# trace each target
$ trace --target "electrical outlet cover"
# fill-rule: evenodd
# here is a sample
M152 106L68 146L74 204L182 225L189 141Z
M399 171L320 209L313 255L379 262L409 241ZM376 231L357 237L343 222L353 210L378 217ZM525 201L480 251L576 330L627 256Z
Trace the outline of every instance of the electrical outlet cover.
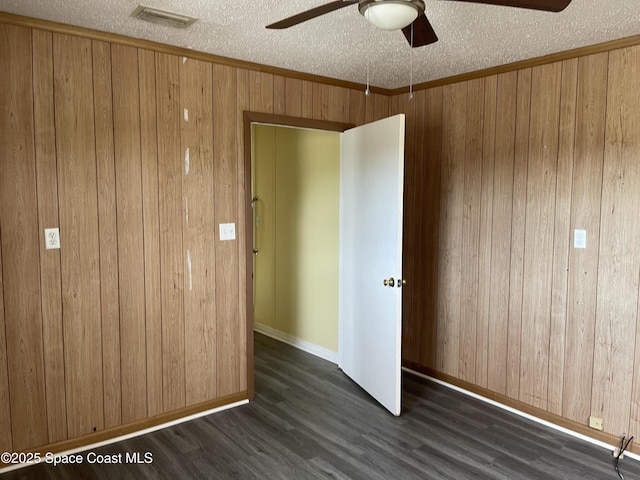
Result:
M46 249L60 249L60 244L59 229L57 228L44 228L45 246Z
M589 416L589 427L598 430L602 431L603 429L603 418L593 416Z
M575 230L574 231L574 248L579 249L586 249L586 230L581 229L577 229Z

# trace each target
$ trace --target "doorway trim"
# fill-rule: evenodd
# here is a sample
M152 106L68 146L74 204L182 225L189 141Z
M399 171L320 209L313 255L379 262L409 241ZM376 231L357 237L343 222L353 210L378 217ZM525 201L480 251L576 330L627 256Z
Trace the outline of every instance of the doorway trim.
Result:
M245 217L245 239L246 283L245 287L246 297L246 319L247 323L246 340L247 370L247 393L249 400L253 400L255 395L254 378L254 346L253 337L254 323L253 300L253 239L254 231L252 205L252 144L251 127L253 123L337 132L341 132L357 126L353 124L273 114L249 111L243 111L244 153Z

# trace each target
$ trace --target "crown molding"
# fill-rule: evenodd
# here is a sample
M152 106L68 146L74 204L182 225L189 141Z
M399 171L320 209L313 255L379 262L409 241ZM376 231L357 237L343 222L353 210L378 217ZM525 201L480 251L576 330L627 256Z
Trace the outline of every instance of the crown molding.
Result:
M253 71L334 86L364 91L366 86L362 84L270 66L192 50L137 38L28 17L8 13L0 11L0 23L49 31L57 33L73 35L81 37L165 53ZM436 87L495 75L610 51L640 45L640 34L615 40L538 57L421 83L413 85L413 91L424 90ZM409 86L392 89L371 86L371 92L387 96L392 96L409 93Z
M423 90L445 85L457 83L490 76L548 64L611 51L640 45L640 35L636 35L620 39L597 44L524 60L471 72L417 84L413 86L413 91ZM387 90L387 94L394 95L409 93L409 86L395 89L391 89Z
M155 51L156 52L170 54L232 67L307 81L358 90L365 91L367 85L311 74L303 73L291 70L225 57L152 41L65 24L13 14L0 11L0 23L70 35L127 46ZM389 89L371 86L370 91L378 94L389 95Z

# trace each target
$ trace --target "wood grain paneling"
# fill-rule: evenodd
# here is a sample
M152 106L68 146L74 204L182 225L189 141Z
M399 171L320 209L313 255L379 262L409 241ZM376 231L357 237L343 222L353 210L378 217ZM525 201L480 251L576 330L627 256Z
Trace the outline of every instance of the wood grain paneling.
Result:
M563 384L563 416L579 422L586 422L590 414L593 376L593 359L595 335L596 303L602 182L605 130L606 96L608 65L608 53L571 61L576 63L577 85L574 161L570 237L567 241L572 247L574 229L585 229L587 233L587 249L568 248L569 252L565 365L566 373Z
M243 112L249 110L363 123L368 115L363 92L340 86L318 86L314 82L197 61L105 41L3 26L2 72L3 155L0 221L2 264L2 309L0 351L0 382L6 408L0 410L0 437L3 448L27 448L50 443L79 446L84 439L105 438L152 418L162 418L208 405L213 401L252 392L252 344L248 256L248 226L244 222L251 171L245 167ZM38 245L44 227L60 225L62 250L46 251ZM391 100L380 94L369 107L371 118L388 116ZM218 223L236 222L236 241L220 242L216 237ZM422 163L429 197L438 188ZM190 174L185 172L185 148L190 148ZM415 297L419 308L428 308L422 296ZM184 108L189 110L191 122L185 122ZM425 220L434 212L417 212ZM438 256L433 247L425 255ZM424 231L439 235L425 225Z
M414 256L417 252L415 245L416 241L415 224L413 220L418 211L414 208L416 185L412 182L404 184L403 227L403 251L412 253L411 258L407 255L403 255L402 275L407 282L402 291L402 312L403 318L411 318L412 314L414 294L416 287L413 281L414 277L413 268L419 268ZM406 177L415 177L414 172L416 161L413 147L415 140L414 104L410 104L406 99L401 99L395 98L393 115L401 113L405 114L405 158L404 173ZM415 322L402 322L402 355L403 361L416 361L418 347L413 345L418 343L419 332L412 330L420 328L420 324ZM366 113L363 107L360 114L356 113L352 115L352 120L356 120L358 116L362 114L362 122ZM355 98L363 98L359 103L364 107L364 94ZM353 97L358 94L352 90L351 97L354 106Z
M389 96L371 92L368 96L365 97L366 111L366 124L389 116L390 106Z
M0 445L17 449L82 435L120 422L119 389L146 368L146 377L130 391L131 405L149 404L143 416L187 410L187 357L199 351L184 334L197 323L199 309L189 296L186 255L208 241L185 225L187 204L210 195L213 230L224 221L237 223L237 242L215 242L215 316L223 325L216 332L216 396L251 389L251 344L248 340L246 245L247 225L243 224L248 184L241 119L244 110L338 119L358 124L404 110L407 117L407 195L408 270L415 289L405 300L405 357L448 374L469 377L473 366L476 384L486 382L490 390L561 414L584 424L588 413L604 417L606 432L636 431L640 422L640 379L632 367L640 356L637 321L640 226L633 219L640 206L637 158L640 102L633 86L640 63L637 47L485 79L482 119L474 121L474 82L427 89L409 102L404 93L392 99L378 92L366 97L354 85L325 87L310 81L212 64L212 99L197 106L204 130L180 130L184 103L203 97L201 73L179 79L196 60L122 47L113 57L121 71L111 71L111 44L2 25L2 78L0 230L2 313L0 320L0 396L11 394L0 409L0 430L11 420L11 436L0 434ZM462 272L472 272L473 251L463 247L466 232L475 232L477 206L478 179L472 176L467 148L481 130L483 161L479 193L478 281L475 286ZM185 176L183 145L197 145L193 163L207 147L214 151L210 192L198 188L209 174L194 163L190 174ZM50 219L60 222L62 250L45 252L37 243ZM144 323L143 335L120 339L120 309ZM463 323L474 315L468 304L464 315L465 284L478 292L477 324ZM577 251L567 246L574 228L587 229L587 250ZM124 305L119 304L123 276L138 294ZM475 357L464 347L476 330ZM145 352L119 351L134 340ZM117 256L126 249L134 264ZM496 105L493 120L486 100Z
M489 307L487 341L483 347L486 351L487 371L487 386L490 390L505 394L506 388L509 312L509 279L512 230L514 163L517 87L517 73L500 74L497 78L497 87L495 129L495 156L493 174L493 183L491 231L491 279L489 287Z
M48 440L46 410L39 259L40 253L36 185L36 167L34 145L31 32L24 28L0 25L0 72L6 72L0 95L0 159L0 220L4 297L4 320L6 332L8 371L13 439L13 448L18 451L32 445L46 444Z
M529 121L531 104L531 69L519 71L516 96L516 120L515 131L513 193L512 237L510 257L509 290L509 315L508 338L507 367L507 395L513 398L519 399L520 383L520 369L522 326L522 305L524 274L524 238L526 214L527 180L529 142Z
M558 146L558 158L556 174L555 212L552 278L552 287L550 329L548 386L548 411L559 415L562 411L563 383L566 342L567 286L569 255L571 202L576 111L577 60L562 62L562 75Z
M358 126L363 125L366 121L366 97L363 91L355 90L351 89L350 93L349 102L350 102L349 111L349 123ZM407 140L412 142L413 140L409 140L410 136L406 136Z
M421 363L435 367L436 359L437 322L439 282L438 274L439 268L440 209L441 189L441 160L443 137L443 95L442 88L435 88L428 91L426 95L426 130L425 137L427 142L426 155L424 160L427 166L427 174L423 185L426 193L425 203L422 209L423 221L426 226L423 231L421 240L426 253L422 270L425 276L424 291L420 296L420 318L424 318L425 322L421 325L418 343L418 353Z
M534 68L532 72L531 105L529 140L529 154L525 238L524 277L524 290L522 312L522 335L527 341L522 343L521 358L520 400L540 408L546 408L548 396L548 379L552 267L553 244L558 135L558 125L560 97L561 63Z
M489 329L490 291L492 267L491 259L493 200L496 125L497 77L493 76L485 78L484 85L484 114L482 122L482 175L480 217L479 244L477 248L478 256L478 287L477 314L476 377L476 383L481 386L486 386L487 382L488 344Z
M156 53L156 83L158 159L160 250L161 278L163 392L163 411L168 412L185 406L185 382L184 303L184 263L182 237L183 208L182 203L182 173L184 169L184 152L181 152L180 133L180 120L184 115L180 110L179 57Z
M403 213L403 250L413 253L403 257L403 277L408 280L407 285L403 289L403 318L410 318L411 315L418 314L424 276L420 272L424 250L416 247L421 243L422 221L421 211L412 206L423 204L423 191L422 180L425 176L425 152L426 144L424 140L426 131L425 118L421 115L416 120L415 111L423 111L426 107L426 92L422 92L416 95L411 105L404 99L405 109L409 111L405 119L405 135L407 139L411 134L411 142L405 142L405 169L404 173L407 178L415 178L416 182L406 183L404 192L405 206ZM406 358L412 359L418 357L419 325L414 325L410 322L403 322L403 349Z
M216 224L225 223L237 223L238 199L237 178L237 144L235 138L237 132L236 103L236 69L214 65L213 70L214 93L213 98L214 143L216 147L214 154L214 198ZM215 247L216 265L215 277L216 287L217 345L217 386L219 396L238 391L241 377L247 373L240 370L239 352L238 348L240 333L236 325L237 320L238 278L239 258L237 241L221 241L217 230ZM271 83L271 79L263 77L261 82ZM236 230L236 238L243 233ZM264 107L273 102L266 101ZM251 96L252 109L254 104ZM252 87L256 84L251 82Z
M2 250L0 247L0 448L4 451L12 451L11 405L10 402L8 373L7 348L5 331L4 304L3 291L4 287L3 283L2 266ZM1 238L1 230L0 232L0 240Z
M637 158L640 151L640 93L635 87L640 71L640 47L634 47L609 53L609 61L603 177L598 272L593 382L591 414L604 418L605 431L617 434L628 430L634 375L634 350L636 346L640 260L638 241L640 237L640 222L635 221L640 210L640 163ZM637 411L634 416L637 423Z
M274 113L273 82L273 75L265 73L251 71L249 72L250 106L251 111L266 113Z
M64 353L62 317L60 254L58 250L45 251L44 228L59 226L58 211L57 168L56 163L53 80L52 33L35 30L32 35L33 47L33 82L35 149L38 192L38 211L40 243L40 276L42 300L42 319L47 409L48 439L51 443L67 439L66 404L64 373Z
M303 118L313 118L313 83L308 81L303 80L302 85L302 110L301 108Z
M116 179L114 155L113 124L113 103L111 57L111 45L103 42L93 42L93 65L94 99L96 134L96 161L100 239L100 273L102 332L102 350L105 428L122 425L121 351L120 340L120 308L118 274L118 259L116 193Z
M284 94L285 106L285 110L284 114L289 116L302 117L302 80L287 78L285 80L285 90ZM244 75L248 76L248 72L243 69ZM251 105L246 105L244 109L248 110ZM238 80L241 78L238 75Z
M252 198L251 184L252 170L245 160L244 121L240 121L250 106L248 72L238 70L236 77L236 104L237 184L238 188L237 197L238 212L237 231L239 263L238 286L238 307L239 351L240 391L248 390L248 395L251 400L254 394L253 387L253 285L251 280L253 276L253 255L250 251L252 246L253 224L247 224L246 219L251 217L252 209L249 198ZM298 91L301 96L301 83L294 83L293 87L288 77L285 82L286 108L287 115L291 114L289 99L298 97ZM294 89L291 98L289 94L290 87Z
M483 117L476 120L477 99L467 98L463 106L455 107L455 92L476 90L470 81L437 88L444 89L443 118L430 117L429 109L416 102L416 122L428 129L441 127L442 152L422 170L414 169L407 181L407 191L426 190L426 176L439 172L440 205L438 218L440 237L436 290L437 315L429 313L424 304L405 306L405 334L419 337L419 368L429 365L431 352L436 351L435 371L442 377L455 378L458 384L466 384L534 410L573 424L587 425L589 414L604 418L607 434L636 430L640 424L640 377L632 367L640 356L638 317L640 253L632 240L640 237L634 212L639 211L640 168L633 159L640 148L640 97L630 85L640 67L639 46L485 78ZM422 253L415 251L430 245L423 228L405 246L415 275L428 275ZM474 145L474 135L481 134L484 159L481 172L473 168L474 154L459 154L460 145ZM424 194L407 198L407 216L412 219L417 210L430 210ZM573 229L587 229L587 249L573 249ZM415 359L416 338L404 339L404 358ZM417 278L418 296L435 295L422 278ZM423 150L417 143L433 140L414 131L415 151ZM429 324L436 322L435 340L428 339ZM454 349L447 342L457 334L460 348ZM474 332L477 339L475 356L469 352ZM410 233L419 222L410 220L405 229ZM399 96L391 100L394 111L399 108ZM475 379L470 375L469 367L475 368ZM487 103L496 103L492 114ZM479 230L476 218L480 209Z
M164 411L163 406L162 316L160 255L159 222L159 189L158 158L155 53L145 50L138 50L139 93L140 99L140 151L142 166L142 184L145 287L147 398L148 416L157 415Z
M439 268L440 292L438 296L437 351L437 359L436 366L438 370L454 376L458 375L460 339L459 335L461 318L460 309L462 254L462 242L464 179L464 163L466 139L466 118L467 90L464 84L443 87L443 131L441 181L439 247Z
M313 119L325 120L348 123L350 119L349 109L350 105L350 90L345 88L320 84L313 84Z
M460 350L459 377L467 381L474 382L476 377L476 353L480 354L480 351L476 352L477 329L480 325L477 318L478 308L478 289L479 247L483 168L483 121L485 79L480 79L466 83L467 90L466 99L466 129L464 164L462 246L460 316Z
M273 113L279 115L286 115L286 94L285 77L274 75L273 82L273 96L274 100Z
M142 194L142 180L141 173L138 62L137 49L115 45L112 48L113 109L114 144L116 173L118 269L119 275L121 365L123 373L121 382L122 388L122 419L125 424L147 417L146 367L145 296Z
M101 350L101 325L100 296L99 261L97 186L94 122L93 81L91 69L86 68L92 63L91 41L65 35L54 34L53 39L56 137L60 215L62 289L67 417L69 437L81 436L104 428L103 376Z
M182 181L185 213L183 223L183 247L185 251L184 305L185 315L185 344L190 346L185 349L186 391L186 404L192 405L217 396L216 373L216 342L217 338L216 291L216 278L214 194L212 101L212 65L192 60L180 62L181 109L188 112L181 123L182 151L189 155L188 168L186 162Z

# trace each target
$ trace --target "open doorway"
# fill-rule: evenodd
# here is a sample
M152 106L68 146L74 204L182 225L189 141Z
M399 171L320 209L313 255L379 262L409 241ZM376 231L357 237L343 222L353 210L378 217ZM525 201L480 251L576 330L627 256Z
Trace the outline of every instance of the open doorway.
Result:
M255 262L261 254L261 247L267 247L264 243L264 239L258 236L256 244L256 219L253 213L262 213L263 218L259 222L267 221L261 200L259 195L255 198L252 187L255 164L252 162L253 154L253 144L252 125L258 125L310 130L328 133L340 133L354 127L354 125L330 121L306 119L301 118L244 111L244 130L245 182L247 194L246 198L245 221L247 228L246 239L247 251L246 255L247 263L247 278L249 283L247 287L247 347L248 357L247 361L248 373L249 397L253 398L254 391L253 380L253 334L256 323L254 316L254 299L263 293L255 294L255 281L260 279L255 279ZM313 342L306 342L307 349L312 351ZM331 348L324 348L320 353L328 352ZM295 339L295 334L290 334L289 340ZM282 281L286 282L287 278L283 275ZM262 254L268 253L262 248ZM272 315L276 315L274 307ZM257 325L264 324L264 320ZM281 326L276 324L276 329ZM258 326L258 330L262 327Z
M252 181L254 276L254 330L336 363L338 362L338 337L340 161L340 133L331 131L298 128L253 123L252 128Z
M338 288L339 302L338 339L339 365L342 371L370 394L395 416L401 414L401 365L402 289L405 281L402 277L402 243L405 116L401 114L344 131L340 136L339 181L339 223L338 227L339 273ZM257 203L252 200L248 201L247 224L251 233L249 244L253 243L253 206ZM279 123L270 119L260 122L247 119L245 134L250 139L251 123ZM247 314L253 324L252 301ZM248 289L248 301L253 299L252 284ZM253 259L247 259L248 268L253 272ZM251 151L251 142L245 147ZM253 330L248 337L252 338Z

